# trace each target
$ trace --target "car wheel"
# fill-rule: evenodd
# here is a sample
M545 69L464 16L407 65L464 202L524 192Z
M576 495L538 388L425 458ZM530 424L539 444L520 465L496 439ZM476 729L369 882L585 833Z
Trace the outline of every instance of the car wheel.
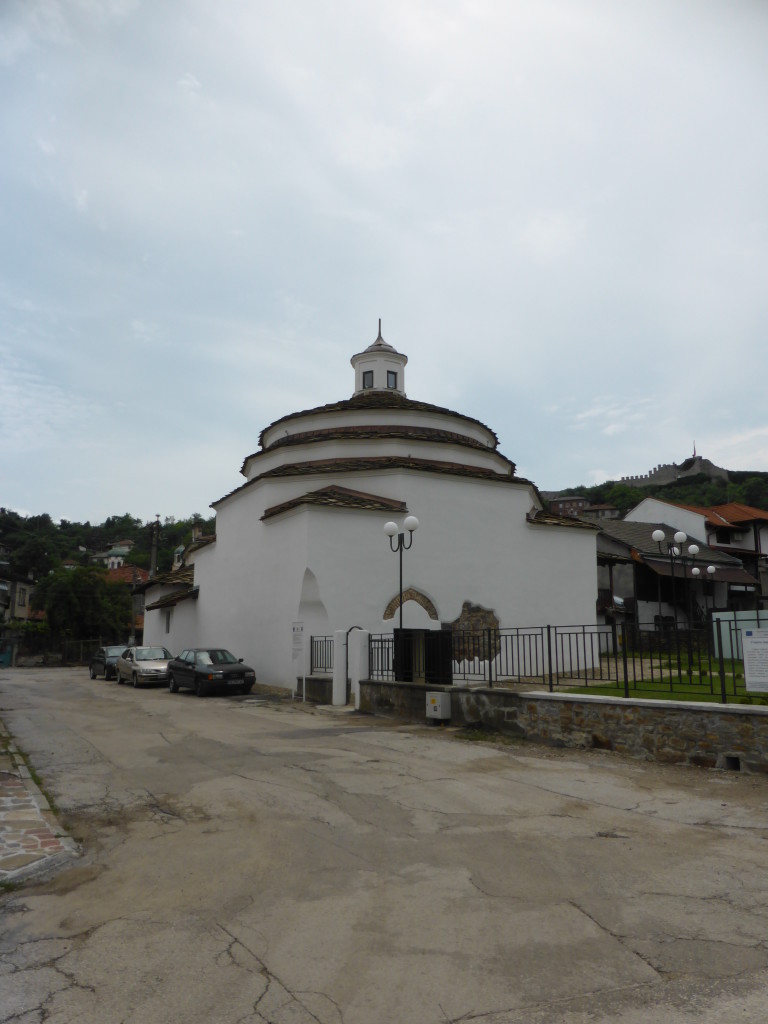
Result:
M96 673L93 667L91 665L89 668L89 675L92 680L96 678Z
M139 684L138 681L138 677L136 673L133 673L132 678L132 684L134 688L138 688Z
M252 683L245 683L241 688L241 693L244 695L249 695L252 691Z
M199 679L195 680L194 690L196 697L203 697L207 695L208 689L204 682Z
M169 691L172 693L177 693L179 689L178 685L172 673L169 673L169 681L168 679Z
M115 678L117 685L121 685L123 681L119 671L115 668Z

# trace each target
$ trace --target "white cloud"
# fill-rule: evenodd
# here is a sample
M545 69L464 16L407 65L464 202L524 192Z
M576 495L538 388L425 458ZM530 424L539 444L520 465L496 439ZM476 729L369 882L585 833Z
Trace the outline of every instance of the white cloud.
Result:
M20 56L31 48L32 43L28 32L21 25L13 25L0 32L0 66L8 66L13 64Z
M198 98L202 88L200 81L191 73L187 72L179 79L178 84L182 91L192 98Z
M764 469L768 464L768 427L761 426L726 435L716 435L706 440L706 455L718 464L737 470Z
M3 371L0 377L0 452L4 457L45 453L49 446L58 442L64 436L73 436L87 417L87 408L64 389L35 370L3 345L0 349Z
M15 0L3 5L0 57L9 80L0 123L5 149L0 178L7 211L0 269L0 330L9 352L24 353L32 377L15 374L25 421L38 419L49 438L63 423L84 464L106 452L125 460L157 444L158 394L183 388L192 401L227 401L229 422L211 427L236 469L265 422L291 411L351 394L350 355L372 341L381 315L386 339L408 354L408 394L476 415L498 432L510 456L548 489L588 481L596 466L622 467L627 474L688 455L692 437L713 461L768 470L760 370L767 317L768 140L755 129L767 86L768 6L680 4L607 5L597 0L553 0L549 3L397 0L383 7L349 0L252 5L223 1ZM59 460L25 431L19 443L33 445L38 470L15 497L25 507L45 509L49 493L67 494ZM201 423L178 406L164 431L163 459L173 466ZM153 386L121 393L114 382L141 379L151 350ZM189 513L171 486L158 497L168 514ZM131 505L117 478L111 512Z
M544 262L557 261L570 254L586 228L586 220L582 217L562 211L551 210L535 213L528 221L520 233L520 239L523 245L536 260Z
M161 331L156 323L147 322L134 318L131 322L131 329L134 340L143 345L149 345L157 342L161 336Z

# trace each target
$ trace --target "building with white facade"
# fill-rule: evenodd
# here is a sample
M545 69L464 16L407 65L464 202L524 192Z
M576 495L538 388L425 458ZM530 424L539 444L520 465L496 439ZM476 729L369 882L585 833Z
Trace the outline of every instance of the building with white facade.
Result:
M358 626L375 634L391 632L399 620L398 555L393 555L383 525L415 514L421 523L403 560L404 627L441 630L471 613L501 627L595 623L596 602L596 531L590 524L551 515L533 483L517 476L514 463L499 452L497 434L475 418L407 397L405 387L406 357L382 339L380 327L376 341L351 358L355 386L350 398L284 416L262 430L258 449L243 460L241 485L216 501L216 536L193 543L182 568L147 584L144 643L163 644L175 653L188 646L222 645L255 667L259 682L292 687L305 666L297 665L292 646L292 622L303 622L305 638Z
M709 507L678 504L658 498L645 498L624 517L629 522L653 524L669 524L673 529L682 531L693 540L702 541L712 549L737 561L742 570L717 575L729 586L722 605L734 610L761 608L768 589L768 512L735 502Z

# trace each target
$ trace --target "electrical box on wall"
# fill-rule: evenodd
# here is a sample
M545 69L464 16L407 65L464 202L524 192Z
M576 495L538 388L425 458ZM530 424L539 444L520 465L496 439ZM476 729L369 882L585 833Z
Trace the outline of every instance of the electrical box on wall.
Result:
M427 718L442 720L450 720L451 716L451 694L446 692L427 692L426 697L426 714Z

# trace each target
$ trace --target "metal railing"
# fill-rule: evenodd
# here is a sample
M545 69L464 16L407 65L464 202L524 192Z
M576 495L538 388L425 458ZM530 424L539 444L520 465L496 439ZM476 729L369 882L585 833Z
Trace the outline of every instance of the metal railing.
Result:
M312 636L310 642L310 675L319 674L329 674L333 672L334 660L334 636Z
M369 677L374 680L385 681L394 679L394 635L390 634L371 634L369 638Z
M4 650L14 646L17 658L41 658L46 664L87 665L99 647L109 644L117 645L126 641L100 638L84 639L66 639L52 640L49 634L41 632L37 635L33 633L19 634L8 631L0 636L0 645Z
M433 678L432 682L466 681L492 686L527 683L547 686L550 691L580 689L630 696L674 695L680 699L709 697L721 703L746 698L741 632L743 628L768 627L768 615L758 613L720 618L683 628L667 623L554 626L451 632L451 679ZM395 679L395 637L391 634L371 635L369 643L369 678L383 681ZM429 681L429 664L425 664L424 645L414 644L408 663L408 678Z

